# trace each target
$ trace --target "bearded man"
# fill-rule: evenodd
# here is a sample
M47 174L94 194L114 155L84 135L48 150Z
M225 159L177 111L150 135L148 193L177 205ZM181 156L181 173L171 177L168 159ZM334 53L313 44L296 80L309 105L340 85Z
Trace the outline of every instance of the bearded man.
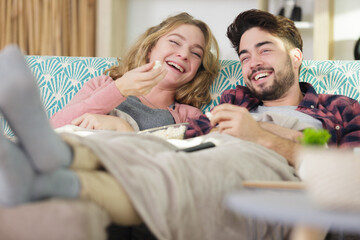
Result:
M320 129L326 129L332 134L328 145L343 148L359 147L360 141L360 104L355 100L342 95L317 94L311 84L299 81L299 75L303 56L302 51L303 43L300 33L291 20L261 10L249 10L239 14L227 30L227 35L238 55L241 63L243 76L246 86L238 86L234 89L225 91L221 97L220 104L211 111L212 115L211 121L204 115L197 119L191 121L187 131L187 137L199 136L216 130L245 140L259 144L278 153L287 159L289 165L295 166L295 153L299 146L299 140L302 136L302 129L297 129L281 126L268 121L270 116L263 116L269 113L286 118L294 118L300 123L311 128Z

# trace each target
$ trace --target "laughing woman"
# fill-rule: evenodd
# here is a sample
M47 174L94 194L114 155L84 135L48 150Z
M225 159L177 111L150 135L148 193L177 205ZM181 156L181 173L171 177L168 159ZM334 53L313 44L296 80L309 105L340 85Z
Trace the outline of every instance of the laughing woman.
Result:
M0 133L0 206L13 206L52 197L69 198L78 198L92 201L105 209L112 221L121 225L132 225L144 222L151 224L155 221L159 221L159 228L165 218L158 217L154 204L161 195L167 195L168 178L179 180L176 175L169 177L161 166L165 161L153 162L155 154L174 150L174 146L155 137L115 131L94 131L94 134L84 138L69 133L60 135L54 131L53 127L71 123L91 129L110 130L128 130L129 124L121 118L106 115L115 107L130 115L142 129L173 123L184 122L188 118L200 114L199 105L210 100L209 88L219 69L217 44L207 25L185 13L171 17L145 32L140 39L118 65L108 70L109 76L104 75L89 81L65 108L53 117L50 125L42 105L35 79L28 68L23 56L16 46L9 46L0 52L0 110L16 136L17 142L12 142ZM164 209L168 205L160 199L157 205ZM156 60L162 62L162 67L153 69ZM170 164L168 170L177 172L177 167ZM157 236L164 234L163 230L155 230ZM136 183L132 187L126 183ZM156 213L152 217L147 213ZM143 191L137 187L145 187ZM173 215L168 211L167 216Z
M104 75L89 80L67 105L61 110L52 116L51 121L53 127L59 127L70 124L90 129L127 131L141 130L171 124L186 122L188 118L196 118L202 113L197 107L210 101L210 86L217 74L219 69L218 55L219 55L218 45L208 26L203 22L194 18L185 12L168 18L158 25L150 28L143 34L117 65L107 70ZM114 109L120 110L122 118L109 115ZM154 67L156 61L160 61L161 67Z

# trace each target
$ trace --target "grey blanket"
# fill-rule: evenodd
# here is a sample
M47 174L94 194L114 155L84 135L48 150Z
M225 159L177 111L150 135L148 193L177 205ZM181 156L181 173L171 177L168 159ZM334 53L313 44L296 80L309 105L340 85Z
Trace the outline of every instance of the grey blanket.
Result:
M155 136L113 132L109 131L102 131L83 137L71 133L71 136L89 147L99 156L105 167L119 182L123 186L133 202L135 207L145 223L158 239L170 240L207 239L250 239L250 235L255 231L259 239L273 239L280 229L274 224L257 223L254 227L249 228L251 220L236 216L224 206L224 198L228 193L242 188L242 182L246 180L287 181L299 181L294 168L289 166L287 160L275 152L256 144L227 135L218 133L213 133L194 139L199 142L212 141L216 143L216 147L190 153L174 151L178 148L167 141ZM264 118L285 127L302 129L301 123L291 117L270 116L268 112Z
M298 181L293 168L288 165L286 159L274 152L256 144L238 139L227 135L215 133L200 138L204 141L211 139L217 139L217 146L210 149L189 153L173 151L177 148L165 140L154 136L133 134L121 134L113 132L100 132L83 138L75 135L73 137L90 147L101 159L105 167L119 182L126 190L143 220L158 239L248 239L249 230L247 220L235 217L223 204L224 197L229 193L242 187L242 180L277 180ZM258 235L265 239L267 234L272 233L264 223L258 230Z

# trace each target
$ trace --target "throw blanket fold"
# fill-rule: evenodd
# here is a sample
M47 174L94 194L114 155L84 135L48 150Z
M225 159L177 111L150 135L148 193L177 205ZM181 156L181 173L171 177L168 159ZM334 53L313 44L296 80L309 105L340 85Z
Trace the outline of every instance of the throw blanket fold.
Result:
M127 134L121 134L114 132L100 132L83 138L72 134L71 136L89 147L99 156L105 167L119 182L125 189L145 223L158 239L248 239L249 232L247 220L237 218L223 206L224 196L228 193L241 188L243 180L278 180L298 181L293 168L288 165L286 159L274 152L256 144L238 139L225 134L213 133L199 138L205 141L209 138L214 138L218 140L217 147L191 153L173 151L177 148L165 140L149 135ZM269 228L264 224L259 230L258 236L266 236L269 232Z
M176 239L182 240L189 239L249 239L253 232L261 239L273 239L274 235L278 234L279 226L265 224L257 222L256 226L250 228L251 220L236 216L224 206L223 202L225 195L242 187L242 181L248 180L277 181L299 181L294 169L290 166L285 158L273 151L256 144L227 135L218 133L213 133L194 139L202 142L216 140L216 147L190 153L176 152L177 147L167 141L155 136L107 131L100 131L82 138L74 133L68 136L92 149L99 157L105 167L119 182L123 186L143 220L157 238L161 240ZM294 125L294 118L270 117L274 123L279 123L285 127L294 126L298 129L306 128L298 122Z

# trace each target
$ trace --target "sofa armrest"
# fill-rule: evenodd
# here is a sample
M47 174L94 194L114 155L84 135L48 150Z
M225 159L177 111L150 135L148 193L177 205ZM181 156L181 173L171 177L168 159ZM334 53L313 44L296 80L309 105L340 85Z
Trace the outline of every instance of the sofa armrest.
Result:
M93 203L79 200L69 200L55 199L32 203L10 208L0 208L0 233L1 239L32 240L39 240L43 239L50 240L71 240L89 240L106 239L106 227L110 224L110 220L106 212Z

